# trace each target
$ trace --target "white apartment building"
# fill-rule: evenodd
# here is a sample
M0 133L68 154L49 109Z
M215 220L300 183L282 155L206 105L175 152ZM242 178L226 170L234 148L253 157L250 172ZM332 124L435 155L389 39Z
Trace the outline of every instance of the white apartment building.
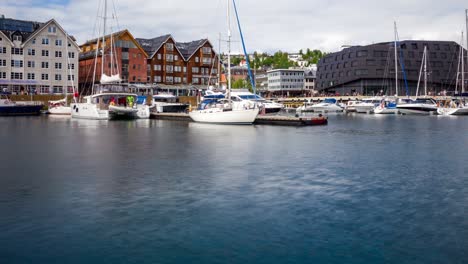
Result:
M53 19L45 23L18 20L7 18L0 16L0 90L14 93L31 92L35 92L41 94L64 94L66 90L71 94L73 85L77 88L78 80L78 67L79 47L73 38L67 35L64 29Z
M284 69L278 69L272 70L267 72L268 80L268 92L288 91L286 92L293 91L302 91L304 88L304 70Z

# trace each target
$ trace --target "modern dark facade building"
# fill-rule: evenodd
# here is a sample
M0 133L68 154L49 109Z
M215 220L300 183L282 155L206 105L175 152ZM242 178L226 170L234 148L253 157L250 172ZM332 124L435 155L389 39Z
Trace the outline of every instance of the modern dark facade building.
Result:
M317 91L324 93L338 93L342 95L351 94L375 95L380 94L395 95L395 71L394 42L386 42L364 46L354 46L346 48L339 52L329 54L319 61L317 73ZM456 82L458 57L460 47L457 43L450 41L425 41L408 40L398 42L397 50L398 64L398 95L405 95L408 91L410 95L415 95L420 72L424 48L426 46L427 52L428 92L436 94L442 91L454 91Z

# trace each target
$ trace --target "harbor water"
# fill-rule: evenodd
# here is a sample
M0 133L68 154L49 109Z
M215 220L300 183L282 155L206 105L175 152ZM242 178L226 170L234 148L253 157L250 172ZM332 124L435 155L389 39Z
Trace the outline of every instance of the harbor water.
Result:
M118 122L75 120L69 118L35 117L0 118L0 263L468 263L468 119L463 117L423 116L330 115L328 126L310 127L247 126L223 126L171 121L141 120L134 122Z

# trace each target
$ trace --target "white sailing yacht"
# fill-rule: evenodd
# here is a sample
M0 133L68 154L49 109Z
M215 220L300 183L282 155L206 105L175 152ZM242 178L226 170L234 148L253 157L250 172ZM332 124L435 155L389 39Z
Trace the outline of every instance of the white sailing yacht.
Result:
M105 66L106 51L110 51L110 64L114 65L115 46L113 40L113 33L110 34L110 48L106 50L106 33L107 11L107 0L105 0L103 12L102 16L103 20L103 27L102 42L99 37L97 40L93 77L92 95L84 97L85 102L81 103L75 103L71 105L72 113L72 118L101 120L118 119L137 119L139 115L139 110L136 103L137 99L137 94L128 92L128 87L121 84L122 80L118 71L114 67L110 67L110 75L106 75L104 64ZM101 73L100 85L95 85L95 80L97 60L100 53L101 55ZM148 114L149 117L149 109Z
M68 85L69 84L65 85L65 94L64 98L59 100L53 101L48 101L48 114L53 115L71 115L71 106L68 105ZM65 54L67 54L65 62L64 66L65 65L67 65L68 72L71 77L73 74L70 65L71 65L69 56L68 55L68 41L70 41L68 34L66 34L67 45L65 46L66 50ZM75 91L75 87L73 78L70 78L72 89L74 102L76 103Z
M252 124L259 113L259 109L255 104L253 108L247 108L240 104L233 103L231 96L231 60L230 56L231 50L231 34L230 11L230 1L228 0L227 3L228 37L228 76L227 80L228 84L227 93L227 98L218 100L212 104L207 105L203 108L199 108L190 112L189 115L193 121L205 123L224 124ZM200 104L201 107L204 104Z
M402 114L413 115L428 115L432 113L437 113L437 105L435 101L431 98L427 98L427 48L425 45L423 55L423 60L421 64L421 68L416 93L416 98L419 93L419 87L421 76L421 72L422 74L424 68L424 86L425 94L423 98L410 99L410 98L399 100L401 101L397 104L397 108Z
M440 115L468 115L468 105L463 98L455 98L453 99L442 102L440 107L438 107L437 112ZM462 31L461 44L460 42L459 62L457 68L456 92L458 92L458 76L461 75L461 94L465 94L465 67L463 42L464 40L463 33ZM466 25L468 30L468 9L466 12ZM468 44L468 33L467 35L467 46ZM461 72L459 71L461 67ZM468 56L467 59L468 61Z

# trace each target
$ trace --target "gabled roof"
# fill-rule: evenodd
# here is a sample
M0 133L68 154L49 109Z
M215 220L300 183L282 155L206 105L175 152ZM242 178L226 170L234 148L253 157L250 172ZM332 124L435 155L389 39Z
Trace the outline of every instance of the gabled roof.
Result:
M55 19L52 19L44 23L38 28L23 42L22 46L24 47L26 43L27 43L30 41L44 29L50 25L50 24L54 23L59 29L60 30L68 36L68 41L72 40L71 41L71 42L79 51L80 49L73 37L67 34L67 33L60 25Z
M120 37L126 34L127 34L131 37L132 41L136 46L136 47L142 51L144 55L148 56L148 53L140 44L128 30L129 29L126 29L113 33L108 34L104 36L104 39L107 39L111 37L116 38ZM87 45L94 44L98 42L98 38L94 38L96 39L89 40L84 43L85 44L80 45L81 47ZM102 37L99 37L99 41L102 41ZM91 53L94 51L92 51L84 53Z
M162 46L165 42L166 43L172 36L169 34L161 36L150 39L137 38L136 40L146 52L149 56L149 58L153 58L155 54Z
M18 32L22 35L25 40L42 26L44 23L29 21L20 20L9 18L0 18L0 31L4 34L6 38L12 41L11 37L13 33Z
M181 53L184 57L187 62L194 54L200 48L206 43L208 42L209 43L208 39L199 39L201 40L197 40L190 42L184 42L186 43L181 42L177 42L176 44L177 48L181 51ZM212 47L211 43L210 44Z
M0 30L0 36L4 37L10 44L12 46L14 45L9 36L4 33L4 32Z

